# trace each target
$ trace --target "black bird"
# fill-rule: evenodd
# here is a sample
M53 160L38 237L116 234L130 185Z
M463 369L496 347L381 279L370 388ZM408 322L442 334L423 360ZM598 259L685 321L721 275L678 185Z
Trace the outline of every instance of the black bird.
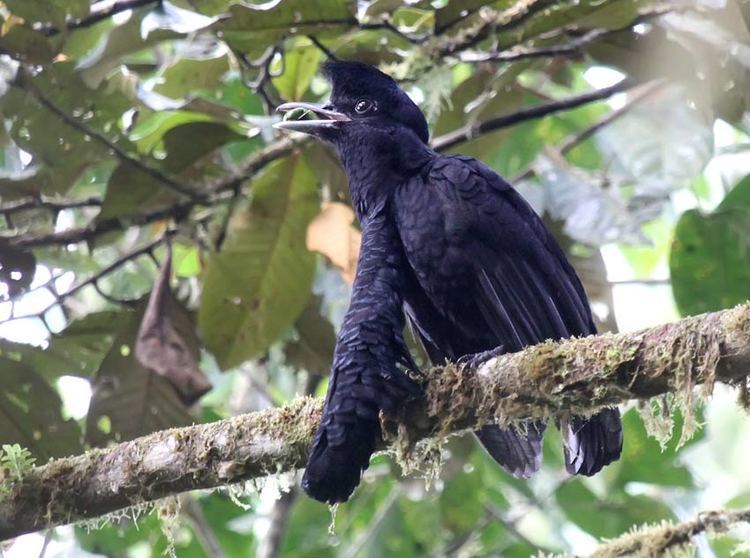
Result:
M302 483L310 497L330 503L346 501L358 483L380 436L378 412L393 413L417 387L403 370L416 369L402 338L404 312L433 363L463 359L473 360L489 351L513 352L545 340L596 333L583 285L552 235L526 201L493 170L473 158L458 155L442 156L428 147L428 125L421 111L390 77L370 65L335 60L323 68L333 87L330 103L323 107L306 103L285 103L278 110L306 109L315 115L315 120L287 120L276 127L311 134L333 144L347 174L352 202L363 229L363 240L351 303L338 338L322 422L317 432ZM608 408L588 418L574 416L561 420L566 468L572 474L592 475L621 456L622 428L618 409ZM487 426L475 433L490 455L513 476L528 478L540 467L544 421L534 421L520 427Z

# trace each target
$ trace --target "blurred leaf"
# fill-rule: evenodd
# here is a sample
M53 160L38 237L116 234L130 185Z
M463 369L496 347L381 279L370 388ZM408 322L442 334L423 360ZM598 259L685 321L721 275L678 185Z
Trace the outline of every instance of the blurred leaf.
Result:
M688 468L679 463L676 447L682 427L682 419L677 412L674 418L675 422L674 431L678 433L669 443L666 449L662 452L659 442L647 434L641 418L635 410L631 409L622 416L623 426L623 436L625 440L621 459L614 467L618 474L613 481L617 486L624 488L628 482L638 482L666 486L689 487L693 485L693 478ZM687 444L692 444L700 440L704 436L703 432L699 431Z
M611 175L619 174L634 184L634 195L646 200L667 196L674 190L688 186L703 169L713 153L713 134L705 115L690 107L684 100L684 94L680 88L673 87L633 107L628 115L615 121L600 131L594 138L605 159L612 162Z
M477 470L459 474L447 483L438 500L443 527L455 533L461 533L471 528L484 514L482 478Z
M665 519L674 519L674 515L664 503L644 495L632 496L625 493L610 493L606 499L597 497L580 478L574 478L561 486L555 493L556 500L568 518L581 528L599 538L613 538L625 532L633 526L648 523L656 523Z
M164 29L180 33L192 33L209 26L216 21L216 18L207 17L196 12L180 8L165 0L161 0L158 4L156 8L148 13L141 22L141 37L145 39L150 35L152 31L159 29Z
M296 101L301 100L318 68L318 63L320 56L320 50L312 44L302 45L298 44L293 50L287 51L283 59L283 73L278 77L273 78L272 82L284 99L288 101Z
M9 176L0 176L0 188L3 200L7 201L44 194L45 195L64 194L71 188L83 173L85 165L75 165L67 166L68 160L65 165L60 167L53 164L42 167L33 167Z
M127 162L121 162L110 177L100 213L95 218L99 222L112 218L121 218L142 212L146 209L164 206L174 202L177 198L176 193L150 174ZM204 158L226 143L244 138L223 124L212 122L192 122L176 126L167 130L163 138L163 142L166 155L160 166L172 175L185 176L189 170L196 170L206 162ZM201 176L205 176L207 169L203 166Z
M52 335L46 348L0 340L0 355L20 362L33 369L47 380L52 380L64 375L71 375L87 378L93 376L112 343L113 335L121 323L121 313L109 312L90 313L79 319L72 321L62 332Z
M354 15L355 3L350 0L322 0L315 2L304 0L286 0L282 2L271 2L263 4L233 3L228 6L228 16L213 26L221 31L223 38L233 46L256 55L261 54L266 46L289 34L298 34L303 35L313 33L319 36L324 29L331 34L337 34L356 22Z
M703 215L699 210L686 210L676 225L670 258L670 270L675 301L682 315L692 315L730 307L750 298L750 202L750 175L738 183L712 214Z
M435 17L435 32L439 34L452 25L460 21L483 6L495 3L500 10L514 3L511 1L495 2L492 0L449 0L446 5L436 10Z
M323 205L320 212L310 223L307 229L306 242L308 250L320 253L328 258L340 273L343 279L351 285L354 281L361 239L361 233L352 224L355 218L353 210L347 205L337 202L330 202Z
M161 77L161 82L154 89L157 93L176 99L193 96L203 90L214 88L220 81L222 77L229 69L229 62L225 53L220 56L199 60L183 58L164 70Z
M298 369L302 369L314 374L325 375L332 363L336 337L332 324L321 313L321 305L322 301L320 297L313 295L309 299L307 304L294 325L296 332L296 337L285 346L286 362Z
M75 18L82 18L89 14L89 0L5 0L5 4L12 14L21 17L27 22L32 22L53 23L58 26L64 26L67 15Z
M17 443L30 450L40 464L53 457L61 457L82 451L80 430L75 420L63 420L61 412L62 403L56 391L32 369L21 363L0 356L0 443Z
M304 238L307 226L319 206L314 175L297 154L270 164L255 180L252 187L252 203L249 210L239 212L233 217L228 237L220 253L214 255L207 265L198 317L199 328L206 345L215 356L223 369L231 368L267 349L298 317L309 297L316 259L305 247Z
M613 242L645 242L640 226L658 215L661 210L661 203L641 205L628 198L623 189L614 185L606 185L582 170L572 167L551 154L550 157L539 157L535 165L536 173L541 182L541 189L528 182L519 184L518 189L532 204L537 212L548 214L551 219L564 223L563 232L575 241L595 246Z
M183 35L173 30L163 29L153 29L145 40L141 35L141 25L143 20L149 13L145 10L137 10L123 23L116 26L102 35L96 46L79 59L77 66L80 70L84 80L93 85L97 85L115 68L124 62L133 54L165 41L179 38Z
M173 387L168 381L140 365L134 355L135 340L145 307L145 301L141 301L138 311L129 311L107 354L101 363L92 387L93 394L86 422L86 441L94 446L102 446L111 441L124 441L159 430L192 423L195 419L188 413Z
M42 32L33 30L24 26L16 25L0 36L0 47L5 52L17 58L34 63L43 63L48 61L54 56L54 50L49 40ZM26 0L18 0L22 3Z

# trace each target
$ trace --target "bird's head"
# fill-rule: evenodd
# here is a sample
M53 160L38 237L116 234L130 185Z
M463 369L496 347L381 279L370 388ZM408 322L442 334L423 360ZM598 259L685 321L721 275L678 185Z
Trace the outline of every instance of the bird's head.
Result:
M317 136L335 144L347 141L354 134L367 135L382 130L404 127L410 130L425 144L428 140L428 126L422 112L392 78L374 67L363 63L346 61L330 61L324 65L324 73L332 85L330 101L324 106L301 102L284 103L277 108L281 112L289 112L296 109L304 109L314 116L314 120L286 120L275 125L279 129L298 131Z

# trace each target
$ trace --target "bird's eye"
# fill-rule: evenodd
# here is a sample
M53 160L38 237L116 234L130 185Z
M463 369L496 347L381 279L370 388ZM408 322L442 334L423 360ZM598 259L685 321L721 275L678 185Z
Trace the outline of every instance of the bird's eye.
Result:
M356 102L354 109L357 114L365 114L369 112L373 112L377 110L377 106L375 102L365 99L361 99Z

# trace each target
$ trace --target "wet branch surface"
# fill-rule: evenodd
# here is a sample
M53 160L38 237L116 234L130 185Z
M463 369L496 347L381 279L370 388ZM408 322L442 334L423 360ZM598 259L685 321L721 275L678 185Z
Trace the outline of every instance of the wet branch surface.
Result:
M451 364L428 371L424 398L408 405L400 422L386 421L385 432L400 432L381 444L382 449L398 447L402 452L418 441L476 428L491 421L507 422L531 417L593 412L599 407L671 392L689 403L694 386L702 383L709 394L715 381L743 385L750 372L750 302L732 309L703 315L633 333L603 335L544 343L489 361L476 370L459 370ZM321 414L322 400L305 397L281 407L206 424L162 431L108 448L57 460L31 470L0 493L0 539L101 515L188 490L210 488L296 469L303 466L312 436Z

